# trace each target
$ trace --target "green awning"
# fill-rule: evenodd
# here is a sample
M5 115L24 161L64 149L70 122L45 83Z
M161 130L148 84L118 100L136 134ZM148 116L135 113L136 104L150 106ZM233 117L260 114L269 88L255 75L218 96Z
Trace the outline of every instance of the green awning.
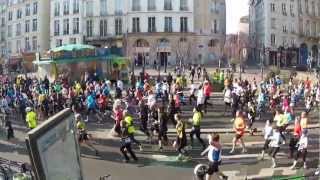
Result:
M112 56L98 57L83 57L68 59L59 59L51 60L39 61L35 61L32 63L40 65L41 64L52 64L50 63L63 64L74 63L83 62L100 61L112 61L112 63L117 63L118 65L125 64L126 62L126 58L124 57L115 56L111 55Z
M95 49L95 47L90 45L80 44L69 44L67 45L66 45L54 48L49 51L55 52L64 51L84 50L85 49Z

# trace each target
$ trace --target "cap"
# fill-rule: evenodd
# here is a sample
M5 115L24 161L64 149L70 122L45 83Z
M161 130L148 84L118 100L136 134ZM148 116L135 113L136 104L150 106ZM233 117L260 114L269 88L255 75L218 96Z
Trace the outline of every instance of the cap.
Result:
M29 112L33 109L31 107L27 107L26 110L26 112Z

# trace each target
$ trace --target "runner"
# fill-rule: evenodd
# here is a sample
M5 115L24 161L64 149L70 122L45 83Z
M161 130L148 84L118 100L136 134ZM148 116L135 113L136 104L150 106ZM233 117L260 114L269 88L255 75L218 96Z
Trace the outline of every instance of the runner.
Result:
M27 125L29 129L33 129L37 127L37 115L33 110L31 107L27 107L26 110L27 114L26 115L26 119Z
M268 150L270 142L271 142L271 139L270 138L272 135L273 130L272 125L268 119L266 122L266 124L264 130L264 139L265 141L262 152L261 153L260 160L263 160L264 158L265 152Z
M192 128L190 134L191 146L193 147L194 143L193 145L193 137L195 134L197 138L201 144L204 150L206 147L206 146L204 142L201 137L201 129L200 125L203 118L203 114L199 106L198 105L195 109L194 107L194 114L192 120Z
M212 175L215 173L216 173L223 178L222 179L226 180L229 178L221 172L219 170L219 166L221 163L222 146L220 143L220 138L219 134L212 134L209 140L210 141L209 146L200 154L203 156L207 153L208 153L207 158L208 156L209 164L209 168L207 172L206 180L208 180L212 179Z
M235 147L239 139L242 147L242 153L246 153L247 151L245 147L245 144L243 138L244 132L245 134L246 124L243 115L241 111L237 111L236 113L236 117L234 122L234 126L235 136L232 141L232 148L230 152L229 152L230 154L234 153Z
M292 158L295 151L296 151L296 147L297 143L299 140L301 136L302 132L300 122L300 118L298 115L295 120L294 128L293 137L291 137L289 145L290 154L289 152L289 158Z
M161 105L158 109L158 122L159 126L158 139L159 150L162 151L163 151L163 144L167 145L168 143L167 130L168 130L167 126L167 122L168 118L167 114L164 110L164 107L162 106Z
M76 125L78 132L77 131L78 137L78 141L81 145L84 144L88 146L88 147L94 151L96 156L99 156L99 153L97 149L91 144L90 139L92 139L91 135L88 134L86 128L85 123L81 121L81 116L80 114L76 114L75 117L76 121Z
M135 162L139 160L138 159L133 151L131 147L132 139L128 131L128 126L125 121L122 121L121 124L121 143L120 150L123 155L125 159L123 160L125 163L129 162L130 159L128 155L127 154L128 151L129 153Z
M175 114L175 118L177 123L176 126L177 137L175 143L175 147L179 153L179 154L177 158L179 160L183 160L187 158L188 154L188 153L185 147L187 146L187 138L185 130L186 129L186 125L184 121L181 118L179 114Z
M144 151L143 150L142 144L139 141L135 139L134 135L135 131L135 128L133 122L133 118L129 113L127 110L123 111L123 115L125 123L127 130L126 130L128 134L128 137L132 140L130 141L136 143L139 147L140 151Z
M307 154L308 138L308 130L306 129L304 129L302 134L298 142L297 143L297 153L292 166L289 168L292 169L296 168L296 167L299 157L302 157L303 161L303 168L306 169L307 169L306 158Z
M281 135L279 129L279 127L275 126L273 128L272 136L270 137L270 141L271 140L269 145L271 149L270 151L270 155L272 160L272 164L271 168L275 168L277 167L276 160L276 154L279 152L280 148L281 140L282 142Z

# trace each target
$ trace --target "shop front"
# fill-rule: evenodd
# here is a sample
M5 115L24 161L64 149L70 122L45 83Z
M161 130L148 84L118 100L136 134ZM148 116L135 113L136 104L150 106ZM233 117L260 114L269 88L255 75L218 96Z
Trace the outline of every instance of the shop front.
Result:
M111 80L116 80L121 77L125 78L124 72L128 73L129 61L125 58L116 54L111 54L110 49L102 48L96 48L92 46L83 45L73 49L67 46L76 46L74 45L67 45L59 49L50 50L49 54L49 58L43 58L38 61L33 62L38 66L38 77L41 78L48 77L50 81L54 81L60 76L68 77L71 80L85 81L88 78L93 77L97 79L105 78L107 77Z

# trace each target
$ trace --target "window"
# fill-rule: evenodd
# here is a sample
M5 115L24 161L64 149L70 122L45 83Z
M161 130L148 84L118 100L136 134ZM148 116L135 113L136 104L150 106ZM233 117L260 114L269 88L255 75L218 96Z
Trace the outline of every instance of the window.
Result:
M172 10L172 0L164 0L164 10Z
M187 2L188 4L187 0L180 0L180 10L183 11L188 11L188 5Z
M305 35L309 36L310 34L310 21L308 20L306 21L305 30Z
M107 15L107 0L100 0L100 15L103 16Z
M79 32L79 18L73 18L73 34L78 34Z
M272 29L276 29L276 18L271 18L271 27Z
M122 10L124 6L124 1L122 0L116 0L115 5L115 14L117 15L121 15L122 14Z
M155 0L148 0L148 11L155 11L156 9L156 4Z
M283 25L283 33L287 33L287 26L285 25Z
M117 35L121 35L122 33L122 19L120 18L116 18L115 21L115 34Z
M167 32L172 32L172 17L165 17L165 26L164 31Z
M86 24L87 26L87 35L88 37L92 37L93 35L93 21L91 20L87 20Z
M155 17L149 17L148 20L148 32L156 32L156 30Z
M17 40L16 43L16 53L20 53L21 49L21 40Z
M290 31L291 33L295 33L295 31L294 24L292 22L290 25Z
M0 40L2 43L5 39L5 32L3 31L1 31L0 37L1 35Z
M59 16L60 14L60 3L59 2L55 2L54 7L54 16Z
M276 38L275 34L271 34L271 45L274 46L275 46Z
M56 42L56 47L58 47L62 46L62 39L57 39Z
M188 18L186 17L180 17L180 32L188 32Z
M286 37L282 37L282 45L285 46L287 45L287 38Z
M307 0L305 0L305 8L307 15L309 12L309 1Z
M132 0L132 11L140 11L140 7L141 9L140 4L140 0Z
M294 16L294 5L292 4L290 4L290 14L293 18Z
M55 20L54 23L54 36L58 36L60 33L60 24L59 20Z
M37 2L34 2L33 5L33 14L36 15L38 11L37 12L38 6Z
M218 33L218 20L215 19L213 25L213 29L214 33Z
M25 12L26 10L25 14L26 12L26 16L30 16L30 4L26 4L26 9Z
M29 37L26 37L25 40L25 48L27 51L30 50L30 42Z
M12 51L12 46L11 42L9 42L7 43L8 49L8 50L9 55Z
M37 19L33 19L32 27L32 31L37 31Z
M103 37L107 36L108 31L107 30L107 20L100 20L100 36L105 36Z
M73 14L78 14L79 12L79 0L73 0Z
M132 32L135 33L140 32L140 19L137 17L133 18L132 19Z
M314 17L316 13L315 12L315 2L313 0L311 3L312 11L313 12L311 12Z
M21 24L19 23L17 24L16 25L16 36L20 36L21 34Z
M75 38L70 38L69 41L70 44L76 44L77 43L77 39Z
M271 12L275 12L275 5L276 4L272 3L270 5Z
M69 13L69 0L64 0L63 3L63 13L64 15L68 15Z
M8 37L12 37L12 25L8 25L8 29L7 33Z
M5 18L3 16L1 19L1 27L4 27L5 25Z
M19 9L17 11L17 19L21 19L22 15L22 11L23 10Z
M93 2L92 1L88 1L87 3L86 1L86 15L89 16L93 16Z
M64 35L68 35L69 33L69 19L64 19L63 22L63 33Z
M318 5L318 15L320 18L320 3L319 1L317 7Z
M312 36L316 36L317 32L317 24L314 20L314 22L312 22Z
M13 16L13 14L11 10L8 14L8 21L11 21Z
M213 1L212 1L210 5L210 9L211 13L218 13L219 11L218 10L217 1L215 0Z
M37 49L37 38L38 37L34 36L32 38L32 50L36 51Z
M285 17L287 15L286 8L286 4L284 3L282 3L282 13Z
M301 0L298 0L298 6L299 14L302 14L302 7Z
M295 39L294 38L290 38L290 40L291 46L295 46Z

